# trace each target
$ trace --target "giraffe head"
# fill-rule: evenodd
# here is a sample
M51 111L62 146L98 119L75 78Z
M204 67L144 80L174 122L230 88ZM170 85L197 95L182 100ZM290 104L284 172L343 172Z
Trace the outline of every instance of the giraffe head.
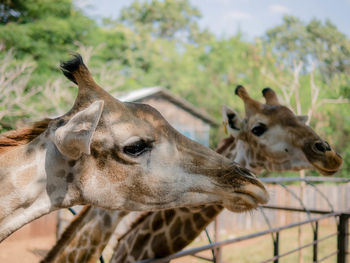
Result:
M66 114L51 121L48 130L49 138L71 166L72 171L68 181L77 188L82 200L91 204L112 209L137 210L152 210L182 206L198 205L206 203L220 203L224 200L225 206L232 210L247 210L255 207L260 203L265 203L268 199L268 195L264 187L255 176L248 171L210 149L190 140L171 127L158 111L147 105L136 103L123 103L114 98L96 84L80 56L76 55L74 59L61 65L64 74L79 87L77 98L72 109Z
M238 86L235 93L244 101L246 117L242 120L236 112L225 106L223 108L223 114L224 122L230 133L237 141L236 151L237 151L235 160L240 163L245 163L247 167L256 172L263 169L273 171L309 169L315 169L324 175L332 175L338 171L342 164L342 157L332 149L327 142L319 137L312 128L305 124L307 118L304 116L297 116L288 108L280 104L276 95L272 89L268 88L263 89L262 93L266 101L265 105L251 98L244 87Z

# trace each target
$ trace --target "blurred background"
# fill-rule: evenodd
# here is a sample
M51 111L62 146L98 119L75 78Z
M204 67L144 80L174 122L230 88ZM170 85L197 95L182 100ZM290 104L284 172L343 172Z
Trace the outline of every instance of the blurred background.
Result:
M80 52L99 84L117 97L127 100L148 102L152 105L152 95L162 96L168 104L163 103L165 116L171 104L191 115L183 116L184 123L170 122L187 136L215 148L219 140L225 136L221 121L221 105L226 104L244 115L243 103L233 94L236 84L243 84L253 97L262 101L261 89L269 86L277 92L283 104L288 106L300 115L308 115L311 126L343 156L344 166L337 176L350 178L350 0L331 1L269 0L149 0L145 1L81 0L2 0L0 4L0 132L22 126L28 122L63 114L71 107L77 92L76 87L62 76L58 66L60 61L67 59L71 51ZM51 215L35 227L23 231L39 236L56 231L52 225L57 216ZM45 245L29 248L38 254L54 245L55 237L51 236L40 243ZM11 249L0 244L0 261L4 260ZM170 112L168 119L179 116ZM306 175L318 175L312 171L307 171ZM11 236L12 240L20 240L18 236Z
M261 90L267 86L275 89L285 105L289 105L298 114L309 115L312 127L343 155L345 163L339 176L349 176L350 162L350 118L349 114L350 82L350 21L348 17L350 1L293 1L221 0L191 1L187 0L119 1L65 0L61 1L39 0L6 0L0 6L0 57L1 61L0 76L0 130L5 131L19 125L24 121L37 120L45 116L56 116L65 112L72 105L77 89L63 77L58 68L59 62L68 58L70 50L80 52L101 86L116 95L128 91L157 86L166 89L190 102L196 107L207 112L220 124L221 120L221 105L226 104L244 114L242 102L234 95L234 89L237 84L245 85L254 98L261 99ZM210 144L213 148L224 135L221 125L211 129Z

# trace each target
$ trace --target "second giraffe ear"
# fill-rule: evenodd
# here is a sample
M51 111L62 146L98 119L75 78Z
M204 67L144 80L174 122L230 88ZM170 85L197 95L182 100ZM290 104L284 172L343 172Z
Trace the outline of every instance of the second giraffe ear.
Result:
M224 124L229 132L231 134L234 136L238 135L239 131L240 132L242 120L241 119L237 112L227 106L223 105L222 109L222 113L223 119Z
M70 158L75 160L79 158L83 153L90 154L90 146L93 134L94 133L101 116L103 108L104 102L101 100L94 102L87 108L77 113L64 125L56 130L53 140L59 151L64 155Z

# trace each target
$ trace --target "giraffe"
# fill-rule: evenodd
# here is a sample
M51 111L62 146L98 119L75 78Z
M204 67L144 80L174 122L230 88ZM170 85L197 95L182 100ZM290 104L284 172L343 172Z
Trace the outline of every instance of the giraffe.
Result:
M220 203L225 199L224 206L233 211L240 209L248 210L268 201L268 194L261 182L250 172L211 150L190 140L173 129L157 110L147 105L135 103L123 103L114 98L95 83L81 56L77 54L74 58L60 65L64 75L78 86L78 95L71 110L62 116L41 122L28 129L3 134L0 139L0 185L2 190L0 194L0 241L27 223L43 215L58 209L80 204L88 204L108 209L135 211L153 210L208 203Z
M165 256L178 251L191 242L223 209L223 205L209 205L193 208L180 208L141 215L139 219L121 239L112 258L112 262L131 262L142 259ZM278 109L271 113L266 113L261 118L257 118L257 113L249 114L251 110L246 108L246 120L242 121L237 113L224 105L223 110L224 123L228 126L230 136L221 141L216 151L221 154L240 161L244 165L258 172L264 170L277 171L307 169L313 167L310 160L314 160L309 153L309 159L305 155L301 155L292 146L290 139L285 136L277 136L280 141L275 143L280 146L285 146L282 154L272 153L266 155L262 152L271 145L259 146L258 142L253 142L253 139L259 140L259 136L255 135L251 140L245 140L246 147L241 146L237 147L238 137L247 138L239 129L243 130L242 126L250 122L251 118L255 118L256 123L250 124L257 134L259 129L257 125L262 126L259 120L263 118L268 128L274 126L268 121L272 114L277 115ZM66 238L60 238L56 245L43 262L96 262L101 253L108 242L104 235L100 234L100 243L96 239L96 244L89 247L85 246L85 240L93 232L103 233L107 232L111 236L111 231L103 229L103 224L98 224L99 228L92 230L99 218L95 218L96 213L90 212L90 214L81 214L77 216L86 218L84 229L77 227L74 233L74 243ZM292 116L291 125L297 123L300 129L305 129L304 134L311 133L315 143L325 143L311 129L303 124L307 120L302 116L296 116L279 104L275 93L270 89L264 89L263 94L266 100L266 105L260 106L274 105L280 107L288 113L271 119L278 125L285 124ZM84 254L89 255L85 260L71 261L64 261L74 248L81 251L81 246L85 248ZM322 173L336 172L341 164L341 157L333 151L334 164L325 164ZM264 141L270 141L276 134L272 132L265 135ZM247 103L253 103L250 98L246 98L247 94L241 94ZM236 93L246 93L245 89L240 86ZM295 153L286 158L285 149L289 149L289 153ZM266 156L267 160L257 161L260 156ZM262 151L261 155L251 154L253 150L257 152ZM302 138L299 131L294 140ZM149 245L145 251L141 251L145 244ZM180 233L184 234L186 238L180 237ZM277 120L280 118L287 118L284 120Z

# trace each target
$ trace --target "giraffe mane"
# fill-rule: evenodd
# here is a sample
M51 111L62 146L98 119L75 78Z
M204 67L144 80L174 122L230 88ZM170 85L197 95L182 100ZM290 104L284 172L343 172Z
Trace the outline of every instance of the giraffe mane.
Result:
M27 144L33 140L38 136L44 132L47 128L52 119L47 118L40 121L33 123L31 127L24 128L16 130L5 132L0 135L0 153L4 152L8 150L12 147L23 145Z
M61 70L66 77L71 81L76 84L78 84L77 81L74 76L73 73L80 69L78 68L81 66L85 68L87 68L86 67L83 62L83 60L80 54L73 54L73 58L71 60L63 62L61 62L60 67Z

